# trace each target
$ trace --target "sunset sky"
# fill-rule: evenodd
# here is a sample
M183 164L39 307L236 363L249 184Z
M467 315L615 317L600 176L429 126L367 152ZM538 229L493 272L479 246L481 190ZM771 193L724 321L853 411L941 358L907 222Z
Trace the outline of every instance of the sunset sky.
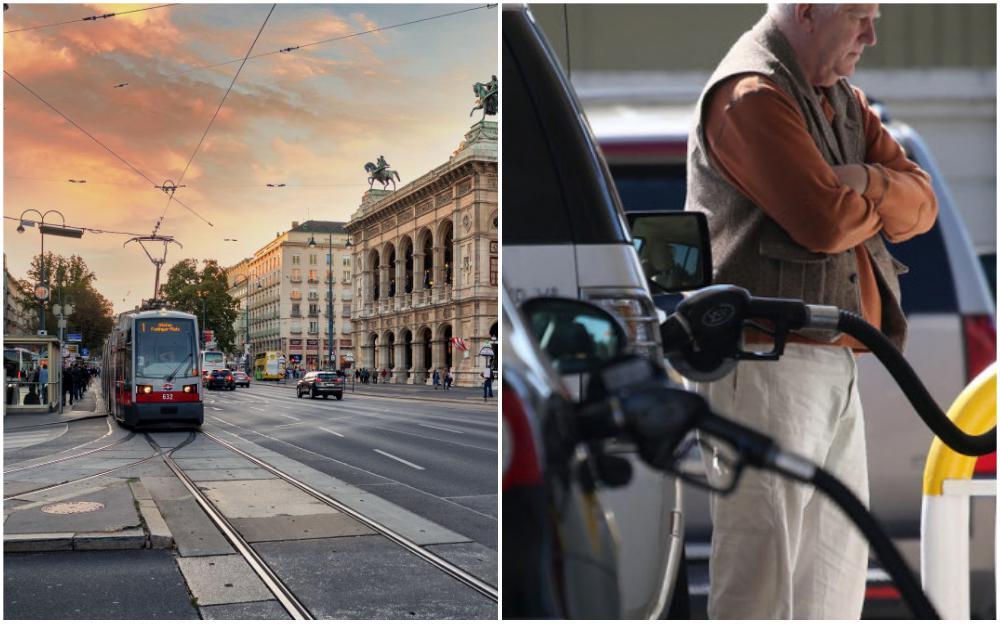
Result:
M446 161L480 114L468 117L475 100L471 86L497 73L498 8L483 9L248 60L175 196L214 224L213 228L175 202L167 210L159 233L175 236L184 249L171 246L164 272L182 258L215 259L226 267L248 256L293 222L316 219L348 221L368 186L363 165L383 154L405 184ZM13 4L4 15L4 69L155 182L178 180L272 4L178 5L10 34L6 31L157 5L61 4ZM68 225L149 234L168 203L165 195L5 75L3 80L4 216L17 218L27 209L62 211ZM278 4L253 49L253 55L467 9L480 5L374 5ZM154 268L137 245L122 246L127 236L87 233L79 240L46 236L46 249L65 255L78 252L97 275L97 288L122 312L152 295ZM4 219L3 246L11 274L24 279L31 256L40 252L37 227L18 235L16 222ZM191 68L233 60L237 62L207 69ZM266 188L267 183L288 185L279 189Z

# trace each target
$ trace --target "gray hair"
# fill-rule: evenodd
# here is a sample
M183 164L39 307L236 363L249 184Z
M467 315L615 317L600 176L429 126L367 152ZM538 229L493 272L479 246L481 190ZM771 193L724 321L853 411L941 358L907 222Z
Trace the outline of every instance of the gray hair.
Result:
M786 3L775 3L771 2L767 4L767 14L778 20L790 19L793 16L796 4ZM840 9L841 4L818 4L817 7L821 15L828 15Z

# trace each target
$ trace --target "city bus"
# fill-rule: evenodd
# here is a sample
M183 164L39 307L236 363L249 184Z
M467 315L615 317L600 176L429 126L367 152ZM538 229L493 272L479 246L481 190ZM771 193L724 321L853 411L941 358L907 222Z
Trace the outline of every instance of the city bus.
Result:
M221 351L211 350L202 351L201 366L201 373L209 372L213 370L225 368L225 356Z
M256 354L253 371L254 378L259 381L264 380L278 380L284 378L285 361L282 353L275 351L269 351Z
M119 315L103 349L102 384L109 411L116 420L128 427L174 425L198 428L203 422L204 411L199 372L196 365L199 360L197 318L193 315L178 311L162 309L126 312Z

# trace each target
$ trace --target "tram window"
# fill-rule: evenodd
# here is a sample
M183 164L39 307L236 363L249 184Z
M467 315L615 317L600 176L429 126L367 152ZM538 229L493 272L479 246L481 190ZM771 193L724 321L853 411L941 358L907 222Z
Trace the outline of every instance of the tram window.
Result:
M154 323L139 321L137 328L139 339L135 348L137 371L137 376L152 378L164 378L185 367L192 368L196 366L194 359L196 351L194 329L192 321L188 319L173 319L166 321L157 319Z

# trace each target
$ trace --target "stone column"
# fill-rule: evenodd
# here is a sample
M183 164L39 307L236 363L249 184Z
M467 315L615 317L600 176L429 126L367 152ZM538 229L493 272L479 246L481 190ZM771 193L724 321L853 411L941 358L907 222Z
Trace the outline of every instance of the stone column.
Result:
M444 254L442 246L438 245L433 248L432 274L433 272L433 290L434 294L443 292L444 288L444 280L445 276L444 263ZM434 300L438 299L435 295Z
M402 306L402 304L405 299L405 259L401 258L397 255L395 271L395 302L394 309L399 310Z
M388 344L380 344L378 348L380 349L378 367L379 373L383 367L384 369L391 370L389 365L390 355L390 348ZM381 384L382 380L380 375L379 381Z
M394 356L395 360L392 372L392 383L406 383L407 377L409 371L405 361L405 343L398 340L394 347L395 352Z
M386 264L383 264L378 268L379 272L379 287L380 295L379 302L388 302L389 298L388 295L389 291L390 271L390 265Z
M424 355L425 343L413 341L412 344L412 353L413 357L410 372L410 377L411 383L418 385L422 385L426 383L427 374L424 372L427 367Z
M445 361L445 350L446 342L441 339L431 341L432 347L432 370L440 370L441 374L444 375Z
M371 304L373 300L373 272L370 267L366 267L362 273L362 308L363 310Z

